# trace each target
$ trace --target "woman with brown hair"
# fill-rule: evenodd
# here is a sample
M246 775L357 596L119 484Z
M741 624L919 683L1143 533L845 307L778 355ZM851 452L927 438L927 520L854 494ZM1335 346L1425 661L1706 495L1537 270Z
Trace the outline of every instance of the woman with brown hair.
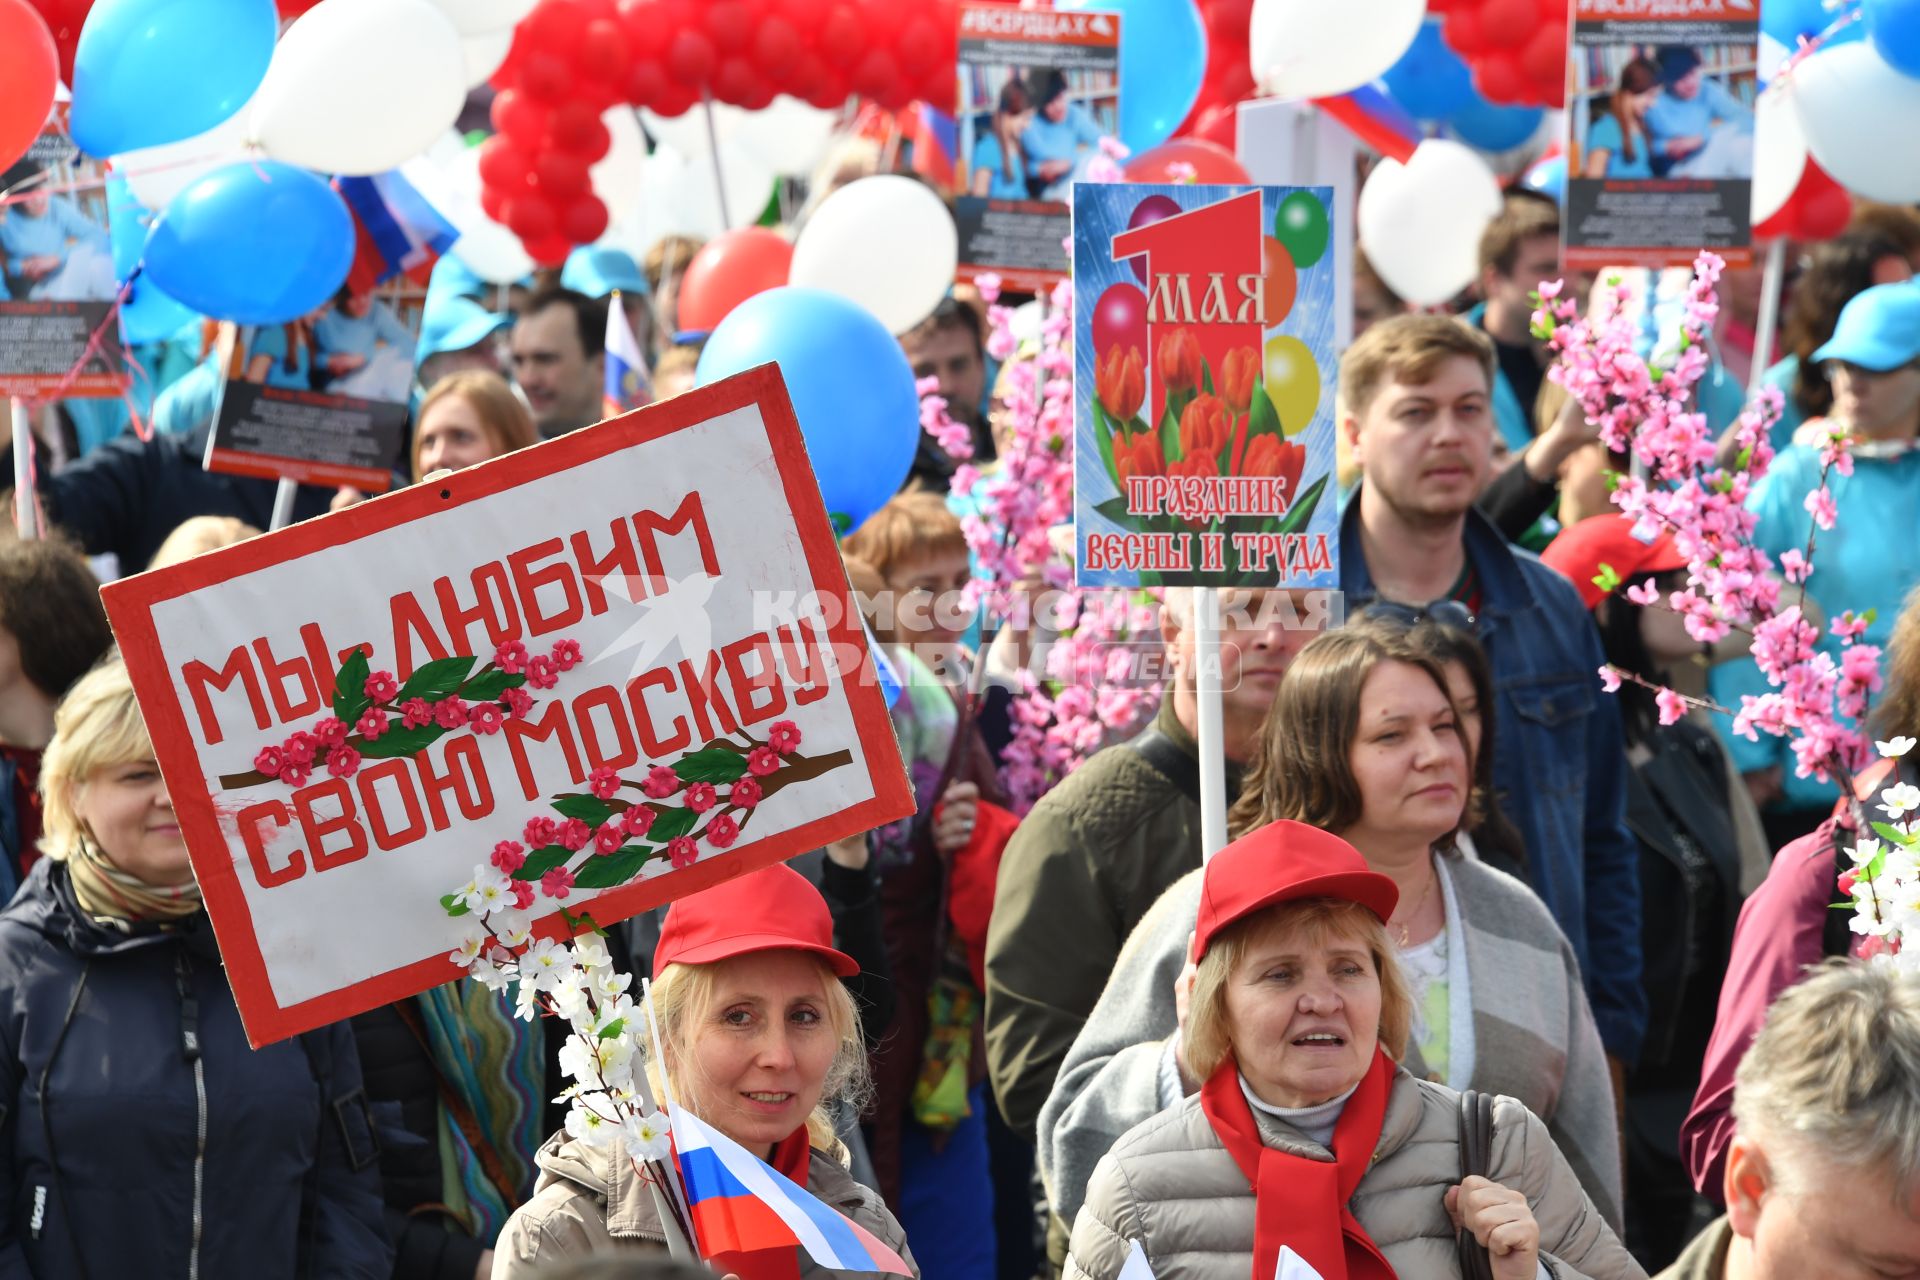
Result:
M1274 700L1230 825L1235 834L1278 820L1301 822L1341 837L1398 886L1400 905L1386 929L1414 990L1413 1031L1399 1062L1415 1076L1517 1098L1543 1119L1589 1196L1611 1223L1620 1222L1619 1138L1608 1067L1569 945L1533 891L1506 873L1457 853L1456 838L1477 807L1470 762L1491 751L1480 715L1457 708L1449 671L1416 634L1437 625L1374 615L1317 638L1296 657ZM1128 1129L1199 1089L1201 1081L1186 1056L1187 998L1194 978L1187 951L1201 897L1201 871L1177 880L1132 931L1103 995L1069 1053L1039 1122L1042 1169L1062 1217L1073 1215L1096 1162Z
M1652 179L1652 145L1645 120L1647 112L1658 97L1662 86L1658 67L1647 58L1635 58L1622 68L1617 86L1609 98L1607 112L1591 122L1583 162L1584 176L1590 179Z
M970 191L972 196L1000 200L1025 200L1029 198L1021 136L1033 116L1032 104L1025 86L1016 78L1008 81L1000 91L989 129L982 135L974 150Z
M445 376L427 391L420 404L412 453L414 481L436 471L461 469L531 445L537 438L530 412L502 376L486 370L465 370Z

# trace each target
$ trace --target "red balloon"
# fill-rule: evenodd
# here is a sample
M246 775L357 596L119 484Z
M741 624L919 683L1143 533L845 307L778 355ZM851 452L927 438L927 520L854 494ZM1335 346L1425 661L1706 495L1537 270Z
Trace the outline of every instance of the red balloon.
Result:
M714 95L723 101L737 105L743 105L756 94L761 77L750 60L742 55L731 55L722 59L711 78L711 89Z
M1755 237L1768 239L1782 237L1805 241L1829 238L1844 231L1852 212L1852 197L1809 156L1798 184L1786 203L1771 217L1754 228Z
M624 91L627 101L638 107L657 107L663 95L668 90L668 81L665 73L657 62L645 60L635 60L629 68L624 83Z
M794 247L783 237L766 228L752 227L723 233L707 242L693 257L682 277L678 302L678 327L684 330L711 331L740 303L759 293L787 284Z
M22 0L0 0L0 84L6 87L0 95L0 168L6 167L28 150L48 119L57 89L59 56L55 41L42 16Z
M514 190L526 184L533 171L534 163L528 152L509 135L499 134L487 140L481 147L478 163L478 171L485 184L507 190Z
M619 83L631 60L630 46L624 28L614 19L602 18L588 23L582 45L574 51L573 65L583 75L591 80L613 83Z
M682 85L696 90L705 84L714 67L716 57L712 42L701 33L683 29L670 43L665 59L665 66L669 76Z
M610 134L600 118L601 112L592 105L581 101L570 101L553 112L549 133L552 147L579 155L590 161L605 155L611 143Z
M530 257L538 264L545 267L558 267L564 264L574 246L562 235L553 234L529 240L523 240L523 246Z
M1117 345L1138 347L1144 359L1148 352L1147 331L1148 308L1146 295L1139 287L1121 282L1106 288L1096 303L1092 323L1093 340L1096 359Z
M1187 137L1172 139L1131 158L1124 167L1125 178L1130 182L1163 183L1169 180L1168 167L1179 162L1190 165L1195 169L1195 180L1202 183L1247 184L1252 180L1232 152L1212 142Z
M290 20L303 14L318 4L320 0L278 0L277 9L280 16L283 20Z
M1449 13L1442 29L1443 41L1463 58L1471 62L1475 56L1485 51L1490 46L1479 10L1462 5Z
M917 78L926 74L940 62L943 51L943 44L940 31L930 20L923 18L915 21L902 30L894 46L902 70L911 77Z
M480 206L488 218L501 225L505 225L506 215L507 194L500 188L483 183L480 193Z
M1516 48L1523 44L1533 30L1538 20L1535 0L1482 0L1479 13L1490 46L1498 48Z
M664 55L676 28L673 23L675 17L670 6L661 0L624 0L619 10L619 19L625 32L631 57L642 60L656 59Z
M1197 118L1189 132L1193 138L1209 142L1230 152L1237 141L1237 103L1223 103L1210 107Z
M816 44L829 66L844 70L850 68L860 57L868 45L859 18L851 5L839 2L830 9L820 27Z
M531 46L564 57L582 43L588 24L595 15L589 7L578 0L543 0L520 23L516 34L524 34Z
M898 60L890 50L874 46L859 60L850 77L850 84L854 91L870 98L884 106L900 90L901 72Z
M504 223L525 241L531 241L555 234L557 214L552 202L545 197L536 193L528 192L514 195L505 200L502 207Z
M754 7L743 0L709 0L704 16L704 26L716 49L723 54L738 52L746 48L752 39L755 22Z
M591 189L590 162L577 154L549 148L536 159L531 168L531 175L542 192L559 200Z
M774 0L775 9L781 13L801 31L815 31L825 20L830 0Z
M519 89L505 89L495 96L491 109L491 119L496 128L516 142L530 153L543 144L552 116L549 110Z
M574 73L566 60L550 51L536 47L530 50L518 63L518 87L529 97L549 106L558 106L571 100L574 83Z
M771 77L781 76L801 50L801 37L795 26L784 18L776 15L767 19L755 34L752 46L752 57L763 73Z
M92 6L93 0L31 0L32 5L40 14L54 42L58 54L60 79L69 86L72 82L74 56L87 14Z
M573 244L588 244L600 238L606 231L609 219L606 207L598 198L589 192L573 196L562 208L559 220L559 234Z

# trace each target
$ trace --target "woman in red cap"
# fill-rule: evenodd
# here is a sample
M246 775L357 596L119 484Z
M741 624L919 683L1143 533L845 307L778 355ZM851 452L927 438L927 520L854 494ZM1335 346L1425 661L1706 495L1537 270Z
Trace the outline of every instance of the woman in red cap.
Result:
M1640 845L1643 977L1649 1005L1648 1031L1643 1051L1625 1083L1629 1245L1650 1271L1664 1268L1676 1258L1693 1233L1696 1196L1681 1155L1681 1123L1698 1085L1744 894L1759 884L1770 863L1770 846L1752 798L1714 731L1677 702L1663 709L1649 684L1705 693L1707 659L1731 656L1733 645L1705 646L1688 635L1680 615L1663 604L1671 592L1686 589L1686 562L1669 534L1645 541L1634 537L1634 520L1616 512L1588 518L1560 533L1541 558L1572 581L1595 616L1609 665L1625 678L1617 692L1628 756L1627 823ZM1627 594L1656 588L1661 605L1642 605ZM1614 585L1600 585L1605 565Z
M1401 892L1344 840L1302 823L1280 820L1228 844L1206 867L1192 949L1198 966L1186 1042L1186 1060L1205 1082L1198 1094L1130 1131L1098 1165L1075 1224L1065 1274L1069 1280L1117 1280L1138 1243L1158 1280L1388 1280L1462 1277L1458 1232L1489 1253L1493 1280L1645 1278L1598 1213L1541 1122L1513 1098L1495 1098L1486 1176L1462 1177L1459 1096L1445 1086L1416 1079L1394 1060L1405 1052L1414 1007L1388 932Z
M804 877L785 865L764 869L679 900L668 910L654 957L653 997L666 1060L647 1064L656 1089L664 1081L678 1102L911 1260L904 1234L877 1194L852 1179L827 1109L838 1098L858 1106L868 1086L858 1009L842 981L859 973L857 962L833 947L833 926L826 900ZM650 1192L627 1159L607 1148L557 1134L537 1157L542 1171L534 1198L514 1215L496 1248L495 1280L525 1280L556 1259L629 1251L664 1253L665 1237ZM758 1255L709 1259L715 1269L747 1279L828 1276L797 1250L796 1258Z

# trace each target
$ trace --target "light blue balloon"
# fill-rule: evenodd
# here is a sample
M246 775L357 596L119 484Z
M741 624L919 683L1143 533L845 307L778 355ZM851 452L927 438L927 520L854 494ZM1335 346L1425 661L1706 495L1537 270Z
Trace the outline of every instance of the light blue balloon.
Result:
M353 223L345 204L326 182L305 169L273 161L230 164L201 178L174 198L151 231L144 252L146 276L167 295L207 316L249 325L282 323L304 315L331 299L346 279L356 250Z
M1474 102L1452 114L1447 125L1461 141L1484 151L1501 152L1520 146L1533 136L1544 116L1540 108L1499 106L1476 96Z
M109 232L116 279L124 286L131 276L134 282L119 310L124 343L138 345L163 340L199 316L165 294L143 273L135 276L153 219L157 218L132 193L124 178L112 177L107 184Z
M1120 140L1136 154L1169 139L1197 101L1204 79L1208 55L1208 42L1205 27L1194 0L1062 0L1054 6L1062 10L1097 9L1121 14L1119 71L1120 89Z
M1920 77L1920 0L1865 0L1863 11L1869 38L1884 60L1897 71L1909 77Z
M1391 97L1409 114L1419 119L1433 121L1446 120L1478 99L1467 64L1443 40L1439 20L1425 20L1413 42L1399 60L1382 78Z
M906 480L920 438L919 404L913 371L894 336L864 308L838 295L811 288L783 286L752 296L729 313L709 336L696 368L696 384L705 385L772 361L779 364L828 513L842 535L857 527L889 500Z
M88 154L99 158L194 137L229 118L245 104L265 77L279 28L275 0L97 0L85 18L75 55L69 126L74 142Z

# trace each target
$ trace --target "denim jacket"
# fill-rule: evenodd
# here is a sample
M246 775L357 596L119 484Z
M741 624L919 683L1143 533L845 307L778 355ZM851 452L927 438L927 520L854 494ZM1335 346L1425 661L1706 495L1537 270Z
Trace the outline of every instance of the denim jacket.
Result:
M1624 823L1627 765L1617 707L1600 690L1597 672L1605 661L1597 632L1573 585L1530 554L1506 543L1482 515L1469 511L1464 532L1466 552L1482 591L1478 632L1493 671L1496 703L1492 720L1496 798L1525 841L1528 879L1568 938L1580 965L1603 1042L1610 1055L1632 1064L1645 1032L1648 1005L1641 983L1640 904L1637 846ZM1339 575L1349 614L1378 597L1362 550L1357 497L1342 514Z

